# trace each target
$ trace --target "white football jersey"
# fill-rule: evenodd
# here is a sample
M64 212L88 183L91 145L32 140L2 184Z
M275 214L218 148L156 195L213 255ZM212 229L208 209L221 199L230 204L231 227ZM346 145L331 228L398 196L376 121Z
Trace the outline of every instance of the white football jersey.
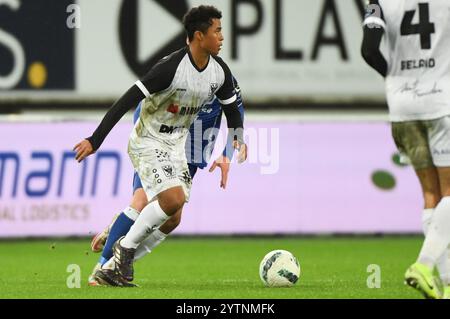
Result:
M387 51L388 71L385 84L391 122L401 121L434 119L450 114L450 0L431 0L427 1L419 0L370 0L372 12L367 14L364 23L370 27L384 27Z
M181 49L162 59L136 84L146 97L142 104L140 116L131 134L130 145L133 149L145 148L147 140L155 140L170 146L179 145L183 146L191 125L203 105L217 96L224 107L236 101L236 96L233 79L230 71L226 64L218 57L211 56L206 67L201 70L197 68L193 60L188 47Z

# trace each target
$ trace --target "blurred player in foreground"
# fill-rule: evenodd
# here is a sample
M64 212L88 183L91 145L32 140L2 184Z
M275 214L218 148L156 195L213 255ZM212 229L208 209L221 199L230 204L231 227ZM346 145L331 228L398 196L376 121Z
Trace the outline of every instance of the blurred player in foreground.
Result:
M408 160L414 168L419 179L425 202L422 221L425 239L416 263L409 267L405 275L405 282L422 293L427 298L440 298L442 294L438 287L438 279L433 276L433 270L437 265L444 287L443 298L450 298L450 266L449 259L450 227L450 56L450 0L435 0L427 2L416 0L371 0L364 23L364 37L362 47L362 54L367 63L385 78L385 84L393 137L404 160ZM383 34L387 40L388 62L379 49Z
M219 101L216 97L213 102L204 105L198 115L198 119L191 126L188 138L186 142L186 153L190 175L193 180L198 168L202 169L206 167L212 154L219 133L222 117L222 112ZM133 195L130 206L126 207L121 213L117 215L109 227L94 237L91 243L91 248L93 252L103 252L100 258L88 280L88 284L92 286L102 285L101 280L96 279L95 274L113 255L112 247L116 241L127 233L137 218L141 210L148 204L148 200L139 177L135 171L133 179ZM135 261L149 253L160 244L164 241L168 234L172 232L179 224L181 220L181 211L180 211L151 233L138 247L135 254ZM221 178L220 187L225 189L227 184L229 170L234 151L232 146L233 140L228 135L227 144L222 154L218 159L214 161L209 171L212 173L217 166L221 169ZM240 89L236 83L236 91L239 110L243 120L244 112ZM141 110L141 103L134 113L134 123L137 123Z
M233 140L234 147L240 150L239 162L246 160L246 146L243 140L243 123L237 104L237 98L231 72L223 60L217 56L221 48L223 39L221 23L221 12L211 6L200 6L191 9L182 19L190 44L160 60L143 78L135 83L110 109L92 136L75 145L76 159L80 161L97 150L109 132L125 113L144 99L139 119L134 128L129 140L128 152L134 167L140 178L145 192L150 201L141 212L135 222L126 235L115 243L113 248L114 256L96 272L96 277L111 285L132 287L134 276L133 266L136 249L151 233L165 223L172 216L180 213L190 194L191 180L185 152L185 144L189 128L203 105L217 96L222 106Z

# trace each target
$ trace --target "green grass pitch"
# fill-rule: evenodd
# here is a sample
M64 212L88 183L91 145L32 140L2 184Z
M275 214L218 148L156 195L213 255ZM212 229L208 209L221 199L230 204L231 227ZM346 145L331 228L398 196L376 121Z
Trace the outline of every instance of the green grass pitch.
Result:
M422 243L422 237L344 238L340 237L308 238L170 238L153 252L135 265L135 282L141 287L135 288L87 287L87 278L99 255L90 252L89 240L4 241L0 241L0 298L168 298L192 299L199 298L290 298L421 298L420 294L403 284L403 276L406 269L415 259ZM267 288L260 282L258 271L260 259L268 252L275 249L290 250L300 261L302 273L297 284L290 288ZM81 270L81 288L68 288L66 282L69 275L66 268L71 264L78 264ZM379 265L381 270L381 288L368 289L366 279L372 274L366 271L369 264Z

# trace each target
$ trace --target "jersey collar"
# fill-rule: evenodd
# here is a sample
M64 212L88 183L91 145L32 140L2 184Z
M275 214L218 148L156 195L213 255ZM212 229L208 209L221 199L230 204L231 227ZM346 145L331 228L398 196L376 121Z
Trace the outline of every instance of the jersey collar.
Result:
M206 64L204 68L198 68L198 66L196 65L194 60L192 56L188 45L186 48L190 61L192 65L197 71L201 73L202 72L207 69L208 65L209 67L209 61L210 63L211 56L209 55L207 64Z

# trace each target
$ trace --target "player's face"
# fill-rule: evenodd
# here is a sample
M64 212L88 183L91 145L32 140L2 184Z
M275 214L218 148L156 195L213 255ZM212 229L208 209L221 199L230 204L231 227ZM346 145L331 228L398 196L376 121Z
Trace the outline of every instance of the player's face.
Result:
M206 50L211 54L214 55L218 55L222 45L222 43L224 39L222 33L221 20L219 19L212 19L213 24L209 27L207 31L204 35L202 43L202 47Z

